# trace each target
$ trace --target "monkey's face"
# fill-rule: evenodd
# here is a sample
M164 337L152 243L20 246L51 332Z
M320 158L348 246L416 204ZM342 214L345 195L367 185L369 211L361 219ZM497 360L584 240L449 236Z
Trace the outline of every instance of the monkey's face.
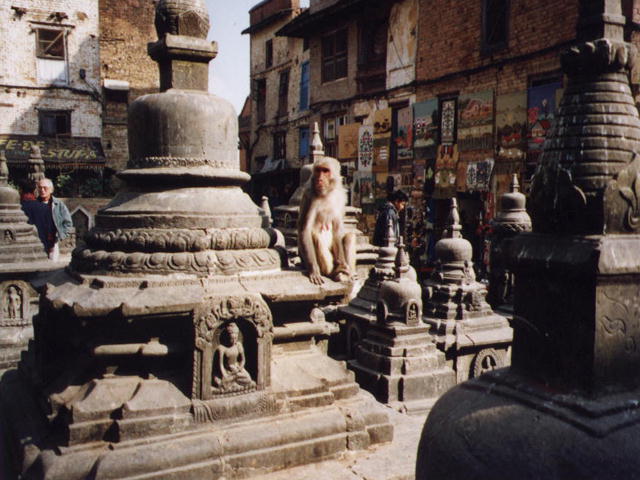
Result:
M323 165L315 165L313 172L313 183L314 189L316 194L321 196L326 194L332 189L333 183L333 178L331 169L327 166Z

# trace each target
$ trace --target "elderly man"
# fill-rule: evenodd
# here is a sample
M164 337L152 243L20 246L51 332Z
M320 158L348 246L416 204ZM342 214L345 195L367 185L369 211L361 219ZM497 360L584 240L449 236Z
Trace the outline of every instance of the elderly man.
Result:
M43 239L45 249L50 259L57 260L59 255L59 241L66 238L73 225L69 211L64 203L52 195L54 189L52 181L47 178L40 179L37 184L38 196L38 200L48 206L47 214L41 220L36 223L40 238Z

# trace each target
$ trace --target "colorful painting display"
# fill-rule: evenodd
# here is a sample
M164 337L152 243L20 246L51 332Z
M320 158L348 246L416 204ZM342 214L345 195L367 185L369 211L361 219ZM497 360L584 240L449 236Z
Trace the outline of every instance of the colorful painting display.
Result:
M371 172L372 168L374 155L373 138L373 126L360 126L358 134L358 159L357 170L364 172Z
M460 152L484 150L493 150L493 122L494 118L493 103L493 90L484 91L461 95L458 100L459 116L457 134L457 144Z
M527 111L527 138L528 148L524 176L523 180L525 185L529 183L538 163L545 137L551 126L553 120L556 107L557 90L561 88L561 82L555 82L533 87L528 90Z
M496 123L497 143L498 147L497 154L497 161L509 161L520 160L524 158L526 150L527 138L527 92L518 92L510 94L498 96L496 100Z
M373 145L374 150L373 161L373 172L380 173L389 171L389 161L391 134L391 118L392 110L388 107L387 109L377 110L374 114L374 121L373 132L374 136Z
M413 128L412 111L411 106L397 110L397 119L393 134L393 141L395 145L397 159L399 166L410 164L413 157Z
M339 126L338 131L338 158L341 160L350 160L358 158L358 145L360 124L355 123L353 124L347 124Z
M438 111L437 113L438 103L437 99L432 99L422 102L413 104L414 126L414 155L417 160L424 160L435 159L437 147L438 124L437 119Z
M468 162L466 177L466 189L469 191L488 192L490 188L491 175L494 165L494 158L488 158L478 161Z
M392 120L391 118L392 114L392 110L389 108L374 111L374 139L385 138L391 138L391 133Z
M435 164L434 187L433 197L441 199L450 198L455 195L456 189L456 182L457 166L459 155L456 145L439 145Z

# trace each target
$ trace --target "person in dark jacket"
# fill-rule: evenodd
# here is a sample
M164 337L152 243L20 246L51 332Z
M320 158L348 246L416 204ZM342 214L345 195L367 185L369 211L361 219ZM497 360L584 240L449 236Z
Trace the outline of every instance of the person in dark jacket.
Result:
M18 186L20 195L20 201L22 209L26 215L29 223L35 226L37 230L39 238L43 245L43 247L47 253L47 237L46 228L47 222L51 215L50 211L47 205L37 200L35 195L36 185L35 181L28 179L24 179L18 182Z
M405 208L408 201L408 196L400 190L396 190L389 195L388 200L381 208L378 214L376 221L372 243L376 246L386 246L385 241L385 237L387 233L389 222L391 222L396 239L400 236L400 214Z

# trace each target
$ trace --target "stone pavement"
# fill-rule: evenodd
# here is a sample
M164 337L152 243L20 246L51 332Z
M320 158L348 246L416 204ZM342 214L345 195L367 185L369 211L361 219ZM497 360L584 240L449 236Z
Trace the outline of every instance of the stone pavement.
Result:
M389 408L389 417L394 426L394 440L390 443L374 446L364 451L349 452L342 454L339 458L297 467L252 477L251 480L316 480L320 479L335 480L413 480L418 443L426 415L411 415L401 414Z

